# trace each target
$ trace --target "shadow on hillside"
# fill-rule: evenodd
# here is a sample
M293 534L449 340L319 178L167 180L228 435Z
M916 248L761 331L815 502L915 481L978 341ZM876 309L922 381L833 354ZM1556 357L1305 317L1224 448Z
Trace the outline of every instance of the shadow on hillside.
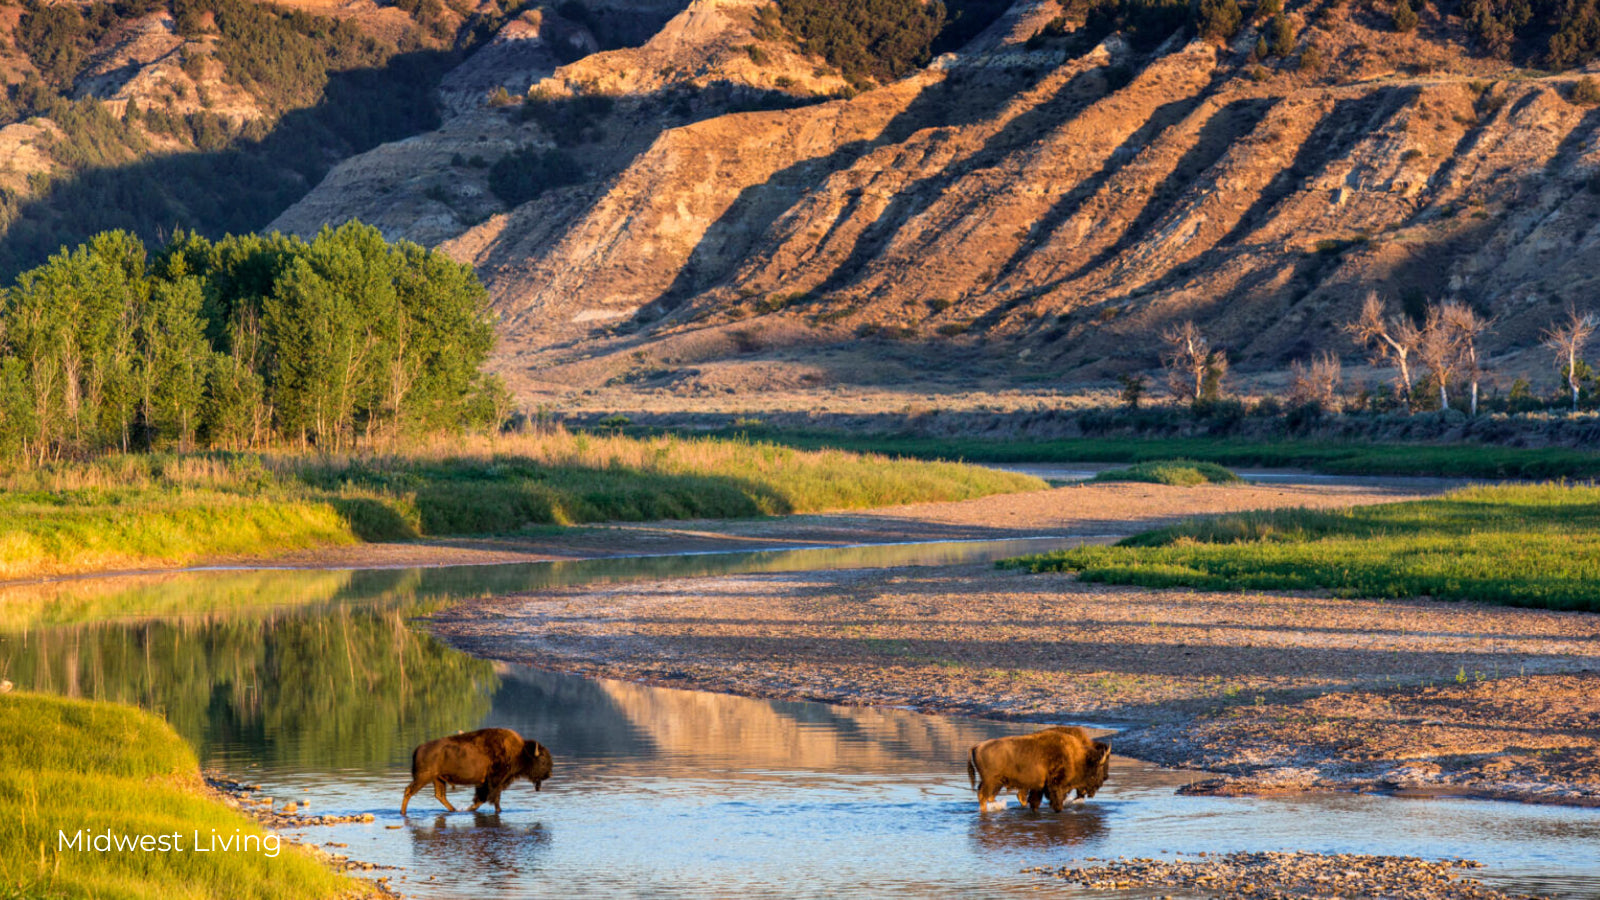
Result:
M841 145L829 154L803 159L779 171L761 183L744 188L724 213L706 230L673 281L647 308L653 317L672 312L693 295L724 278L745 261L748 249L768 232L783 214L791 209L810 187L820 183L830 174L844 171L875 150L903 142L924 128L968 126L991 114L995 103L1015 92L1018 84L1000 80L978 84L954 83L948 79L925 87L873 137ZM840 216L841 221L851 213L849 209Z
M143 159L130 165L91 169L54 181L43 195L24 202L0 240L0 277L9 282L18 272L37 265L64 246L75 246L100 231L129 229L148 243L163 241L179 228L212 236L260 230L314 187L336 162L382 144L438 127L440 120L434 93L441 78L460 58L454 51L420 51L395 56L385 67L331 73L320 105L284 114L270 133L259 140L236 138L224 150L185 152Z

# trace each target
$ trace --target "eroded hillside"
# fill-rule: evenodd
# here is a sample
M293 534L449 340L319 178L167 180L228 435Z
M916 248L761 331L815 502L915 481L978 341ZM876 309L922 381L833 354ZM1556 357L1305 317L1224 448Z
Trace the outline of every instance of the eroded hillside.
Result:
M1581 72L1535 73L1475 52L1459 17L1424 8L1416 31L1397 34L1385 6L1313 2L1287 9L1288 39L1253 18L1226 44L1177 30L1166 40L1086 39L1051 1L1022 0L974 40L906 78L855 93L838 87L814 60L743 49L760 43L761 3L699 0L648 45L619 55L595 54L531 83L533 105L601 93L613 102L601 139L582 142L583 176L500 213L489 203L437 230L392 221L385 226L436 241L480 268L503 315L502 370L527 394L622 386L629 392L693 398L708 391L944 378L1015 385L1070 376L1093 379L1154 366L1161 327L1194 317L1244 370L1278 368L1323 346L1355 353L1342 330L1370 285L1404 305L1455 297L1500 317L1489 350L1504 360L1529 350L1564 302L1594 293L1598 112L1572 95ZM719 84L780 98L785 108L724 112L711 103L672 107ZM483 121L504 123L503 147L561 143L514 110L482 110ZM684 43L690 16L722 18L701 46ZM728 38L729 22L750 24Z
M890 66L833 54L798 31L799 11L828 12L822 0L731 0L377 5L357 0L299 5L305 20L263 5L333 56L326 86L292 97L253 73L226 18L173 2L119 18L80 42L81 59L12 53L3 58L13 84L68 83L78 99L0 130L1 177L20 208L6 244L36 250L61 230L45 227L102 196L159 187L164 205L214 230L247 213L263 225L304 234L355 217L476 264L502 314L499 368L525 397L595 391L685 403L758 389L948 384L993 389L1106 378L1155 366L1161 329L1193 317L1244 373L1275 371L1324 347L1358 358L1343 328L1370 287L1413 314L1430 300L1458 299L1497 319L1486 348L1498 369L1549 373L1537 338L1564 306L1592 295L1600 183L1596 91L1579 89L1584 69L1534 70L1588 54L1583 21L1548 19L1511 31L1482 0L1400 7L1395 0L1244 4L1239 22L1196 22L1182 5L1038 0L954 8L932 45L905 45ZM217 210L198 209L205 191L167 189L174 164L192 181L196 160L235 184ZM317 163L291 164L262 151L329 137L302 147ZM0 15L13 31L37 26L35 3ZM64 147L94 146L98 162L63 164ZM84 166L115 179L47 182ZM421 113L398 86L427 95ZM116 139L94 142L101 116Z

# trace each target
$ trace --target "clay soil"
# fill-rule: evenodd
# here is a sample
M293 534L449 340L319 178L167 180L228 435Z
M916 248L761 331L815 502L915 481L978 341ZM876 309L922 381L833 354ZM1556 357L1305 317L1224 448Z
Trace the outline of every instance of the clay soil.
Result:
M1306 594L1215 594L1091 585L1062 574L1023 574L980 565L729 576L565 589L472 602L436 616L432 626L443 638L475 655L588 674L775 698L796 698L1007 718L1120 725L1118 752L1166 765L1206 770L1188 790L1230 793L1313 790L1446 792L1566 804L1600 805L1600 616L1448 602L1346 600ZM850 516L883 534L944 533L994 537L1034 533L1115 535L1185 514L1270 505L1338 505L1395 499L1394 492L1346 487L1200 488L1110 484ZM803 523L785 520L741 526L773 537Z

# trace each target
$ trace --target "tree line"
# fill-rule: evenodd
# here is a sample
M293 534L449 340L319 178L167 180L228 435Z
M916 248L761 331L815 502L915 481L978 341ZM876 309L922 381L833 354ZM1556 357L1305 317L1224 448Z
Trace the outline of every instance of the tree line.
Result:
M1391 382L1374 393L1364 391L1353 401L1345 395L1340 355L1326 350L1311 359L1292 361L1286 399L1290 405L1337 413L1344 407L1396 408L1408 411L1457 408L1475 417L1483 404L1483 386L1492 375L1479 345L1496 323L1466 304L1453 300L1427 304L1416 317L1405 312L1391 314L1388 305L1376 291L1367 292L1358 315L1343 328L1356 345L1369 353L1372 364L1391 370ZM1495 404L1503 410L1517 412L1567 405L1573 412L1600 399L1600 378L1582 356L1600 327L1600 318L1569 306L1564 317L1543 330L1542 345L1552 353L1561 384L1560 396L1550 401L1538 399L1525 379L1516 379L1507 395ZM1161 363L1171 395L1199 407L1222 400L1229 363L1226 351L1213 346L1196 323L1187 320L1162 332ZM1148 381L1140 374L1121 377L1122 401L1135 408L1148 392Z
M280 234L228 236L216 241L181 232L153 255L129 232L107 231L23 274L0 297L0 458L34 463L113 450L204 447L238 449L282 441L337 451L356 442L498 420L507 404L504 386L479 371L493 344L493 327L485 290L471 268L409 242L388 243L377 229L353 221L308 240Z

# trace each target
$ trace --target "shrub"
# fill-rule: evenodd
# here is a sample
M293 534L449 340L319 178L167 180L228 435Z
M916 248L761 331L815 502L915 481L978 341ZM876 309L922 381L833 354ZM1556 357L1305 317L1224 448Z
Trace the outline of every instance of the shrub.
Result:
M1411 7L1409 0L1396 0L1391 22L1396 32L1403 33L1409 33L1417 28L1419 21L1418 13Z
M1197 9L1197 29L1201 36L1221 40L1230 40L1238 31L1244 19L1236 0L1200 0Z
M1243 479L1222 466L1212 463L1189 460L1146 461L1126 468L1100 472L1091 480L1097 482L1129 481L1177 486L1191 486L1208 483L1219 484L1241 483Z
M784 0L780 3L781 21L804 51L821 57L854 84L870 79L886 81L898 78L927 63L931 46L946 22L947 11L943 2L915 0Z
M1571 102L1578 105L1590 106L1600 104L1600 85L1591 76L1584 76L1574 83L1570 96Z
M568 152L557 149L547 150L525 147L497 160L489 170L488 183L491 191L506 205L514 207L535 199L550 189L578 182L583 176L582 168Z
M1273 54L1282 57L1288 56L1294 50L1295 34L1293 26L1286 16L1280 14L1272 18L1268 25L1269 46Z

